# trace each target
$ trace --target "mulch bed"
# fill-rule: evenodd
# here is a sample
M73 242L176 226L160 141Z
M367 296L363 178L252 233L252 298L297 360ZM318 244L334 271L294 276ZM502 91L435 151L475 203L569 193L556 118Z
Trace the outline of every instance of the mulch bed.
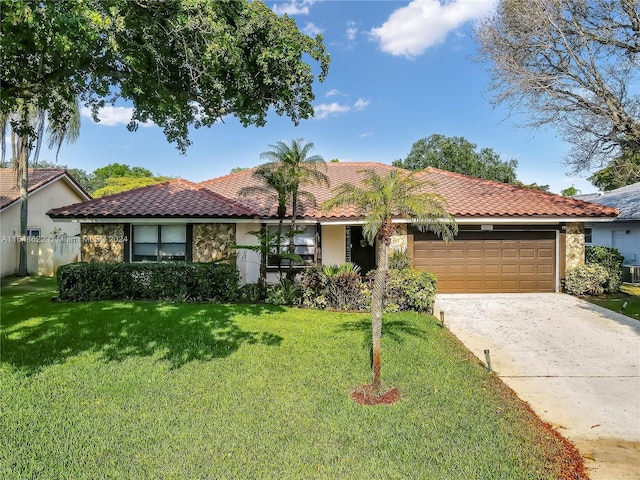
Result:
M353 390L350 395L353 400L358 403L364 405L377 405L384 404L389 405L398 402L401 398L399 390L395 387L379 392L374 389L373 385L365 384Z

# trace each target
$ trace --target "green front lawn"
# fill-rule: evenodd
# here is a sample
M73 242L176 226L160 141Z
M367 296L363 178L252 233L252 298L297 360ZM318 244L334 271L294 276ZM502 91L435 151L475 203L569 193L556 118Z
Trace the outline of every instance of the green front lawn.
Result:
M635 319L640 320L640 287L628 285L622 285L620 293L603 295L599 296L587 297L587 300L593 303L618 313L621 313Z
M147 479L476 479L551 479L570 474L574 454L559 437L549 430L495 377L487 373L447 331L439 328L434 318L411 314L385 315L383 342L383 380L401 389L404 398L396 405L369 407L354 403L348 396L351 389L369 380L369 317L364 314L332 313L255 305L160 304L148 302L99 302L72 304L53 302L54 281L38 278L3 283L0 340L0 478Z

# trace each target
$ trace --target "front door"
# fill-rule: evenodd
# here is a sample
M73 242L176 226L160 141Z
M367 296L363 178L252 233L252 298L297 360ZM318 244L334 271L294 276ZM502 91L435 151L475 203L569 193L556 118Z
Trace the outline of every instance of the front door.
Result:
M368 241L363 237L362 226L350 226L350 245L346 246L349 247L351 252L351 262L361 267L361 274L364 275L371 270L376 269L375 256L375 250L374 246L369 245Z

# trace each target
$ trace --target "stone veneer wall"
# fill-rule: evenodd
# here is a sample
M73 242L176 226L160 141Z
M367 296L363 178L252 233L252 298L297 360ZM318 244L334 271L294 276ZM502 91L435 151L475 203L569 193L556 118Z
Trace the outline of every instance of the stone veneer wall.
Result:
M125 233L123 224L81 224L81 260L85 262L118 263L124 261L124 237Z
M572 268L578 265L584 264L585 256L584 227L584 223L567 223L565 232L566 236L566 268Z
M408 248L407 229L407 224L395 224L396 230L395 235L392 235L390 247L390 252L406 249Z
M193 262L211 262L227 256L235 254L235 250L228 248L236 243L236 224L193 224L192 258Z

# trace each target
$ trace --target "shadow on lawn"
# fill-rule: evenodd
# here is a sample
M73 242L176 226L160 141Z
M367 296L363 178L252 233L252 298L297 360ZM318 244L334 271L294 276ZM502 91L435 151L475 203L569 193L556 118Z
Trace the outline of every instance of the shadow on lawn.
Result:
M406 335L422 338L426 338L426 332L418 328L412 323L402 320L387 320L382 322L382 338L388 338L399 343L403 342ZM339 326L336 332L363 332L365 341L369 346L371 343L371 320L360 320L362 321L347 322Z
M281 345L282 337L266 332L242 330L233 318L239 315L261 315L279 312L281 308L262 305L166 304L147 302L113 302L61 303L51 301L52 291L37 292L19 289L8 292L3 287L2 304L2 323L0 331L0 362L12 365L30 374L35 373L45 366L63 362L67 359L83 352L97 352L106 361L121 361L129 357L159 355L159 359L168 361L173 369L192 361L205 361L230 355L245 344Z

